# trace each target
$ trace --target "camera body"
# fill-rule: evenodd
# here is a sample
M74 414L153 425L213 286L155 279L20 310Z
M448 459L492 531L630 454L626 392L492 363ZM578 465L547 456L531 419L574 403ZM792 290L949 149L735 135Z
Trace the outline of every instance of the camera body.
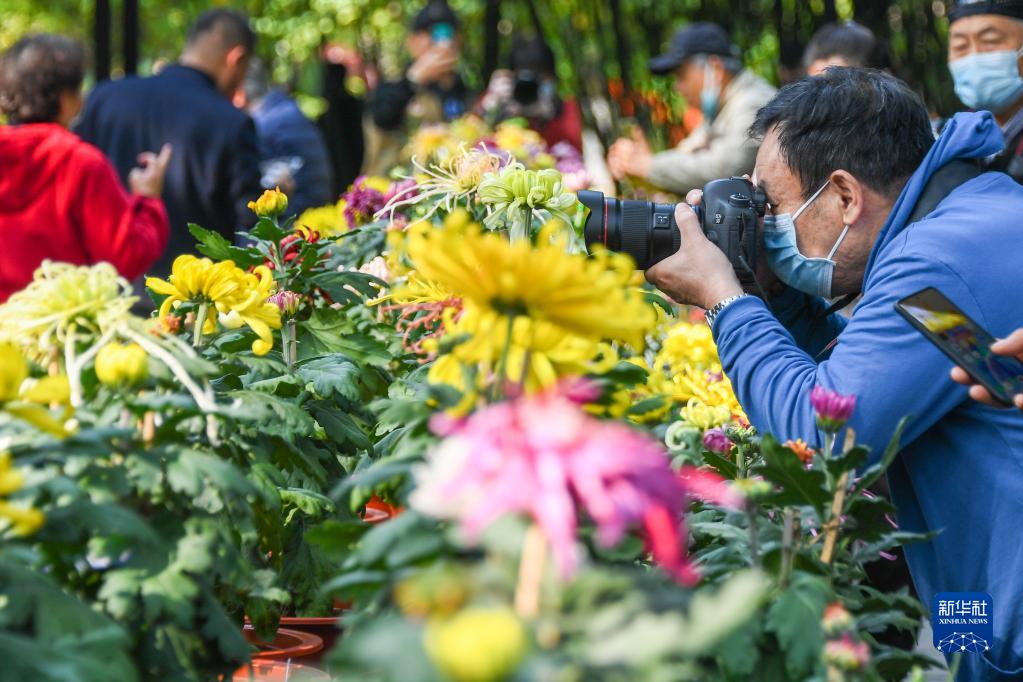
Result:
M598 191L585 190L578 193L579 200L589 209L584 228L584 238L587 245L602 244L611 250L627 253L633 257L638 268L645 270L684 247L674 216L676 205L608 198ZM693 209L707 238L726 254L742 283L753 283L758 241L758 224L765 211L765 196L745 178L733 177L711 181L704 186L702 202Z

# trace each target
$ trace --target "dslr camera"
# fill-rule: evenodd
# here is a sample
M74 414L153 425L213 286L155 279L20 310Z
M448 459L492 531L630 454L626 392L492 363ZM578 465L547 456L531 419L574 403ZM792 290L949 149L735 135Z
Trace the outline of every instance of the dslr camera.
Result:
M584 190L577 193L580 202L589 209L584 228L584 239L588 248L595 244L603 244L607 249L631 254L638 268L645 270L676 252L682 247L681 236L674 217L676 205L610 198L597 191ZM725 253L743 284L754 282L759 219L764 215L766 201L763 193L745 178L734 177L710 181L704 186L702 202L693 208L707 238Z

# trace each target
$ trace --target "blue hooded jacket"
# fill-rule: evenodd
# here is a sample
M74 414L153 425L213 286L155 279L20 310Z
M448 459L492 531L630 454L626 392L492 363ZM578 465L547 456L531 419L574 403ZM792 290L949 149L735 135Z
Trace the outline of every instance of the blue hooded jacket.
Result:
M819 436L809 395L815 384L859 397L851 425L861 442L871 446L875 462L903 416L911 416L900 451L887 476L900 527L913 532L941 531L933 540L904 548L917 593L928 609L936 592L988 592L992 597L994 640L988 653L963 655L958 674L959 682L1023 680L1023 412L988 407L969 399L966 390L949 379L952 362L895 311L896 301L933 285L992 334L1002 338L1023 324L1023 188L1005 174L988 172L961 184L921 221L906 224L926 183L935 171L955 158L981 159L1003 148L1002 134L989 112L958 114L948 125L900 194L871 252L865 272L861 300L850 320L837 315L823 318L826 303L791 290L773 301L774 315L759 298L745 297L725 308L715 321L714 332L723 366L753 425L762 433L773 433L781 440ZM825 361L815 360L836 336L838 343Z

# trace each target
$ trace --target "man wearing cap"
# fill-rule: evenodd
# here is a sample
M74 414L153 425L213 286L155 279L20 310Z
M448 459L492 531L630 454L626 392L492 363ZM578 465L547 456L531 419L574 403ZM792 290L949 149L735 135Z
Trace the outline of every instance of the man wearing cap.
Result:
M689 25L675 34L668 52L651 60L648 67L655 74L676 73L676 88L689 106L700 109L704 119L700 126L674 149L654 154L642 133L637 130L631 139L623 138L614 143L609 151L608 164L617 179L630 176L642 179L660 188L681 194L702 186L712 179L751 172L758 144L747 136L757 110L774 96L776 88L743 67L739 51L722 28L712 23L701 22Z
M971 109L992 111L1007 142L1004 150L988 160L989 168L1005 171L1018 182L1023 183L1023 78L1020 68L1023 51L1023 0L960 0L950 8L949 48L948 52L949 68L954 80L956 93L962 102Z
M380 83L370 103L371 125L367 131L367 158L363 173L380 175L398 162L398 154L404 142L409 117L421 123L436 123L453 120L465 113L471 104L473 96L457 73L460 51L457 17L445 0L431 0L412 20L406 46L412 60L400 80Z

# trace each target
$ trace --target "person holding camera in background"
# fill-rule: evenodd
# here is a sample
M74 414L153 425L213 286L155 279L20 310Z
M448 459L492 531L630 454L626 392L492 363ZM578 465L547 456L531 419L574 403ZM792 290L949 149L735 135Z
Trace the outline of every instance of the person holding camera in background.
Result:
M454 120L465 113L475 98L457 72L461 51L457 17L445 0L431 0L412 20L406 46L412 60L400 80L380 82L369 106L371 120L367 130L366 157L363 174L382 175L398 163L400 151L405 142L409 119L428 124Z
M955 91L960 100L971 109L992 111L1001 128L1006 141L1005 148L988 160L988 167L1006 172L1018 182L1023 182L1023 76L1021 72L1021 56L1023 52L1023 0L961 0L949 10L949 30L948 65L955 84Z
M758 145L746 135L758 109L775 95L775 88L743 66L739 51L722 28L712 23L700 22L689 25L677 32L667 53L650 60L649 67L654 74L676 73L676 87L688 106L698 108L704 117L701 125L675 148L654 154L641 131L636 130L631 138L618 139L609 149L608 164L612 174L619 180L628 176L642 179L659 188L683 195L715 178L748 173L751 169Z
M505 69L498 69L492 75L488 87L476 107L479 114L492 125L507 119L520 117L526 120L530 128L542 136L550 148L562 142L570 144L577 150L582 150L582 118L578 103L575 99L562 100L558 95L554 53L541 37L527 37L519 35L514 38Z
M1003 173L979 171L972 162L1001 150L1004 141L995 119L988 112L958 113L935 143L924 104L901 81L880 72L837 67L787 86L758 113L750 132L762 139L752 180L766 197L762 254L771 271L758 267L758 277L770 300L746 294L728 257L708 239L693 209L681 203L673 214L681 235L681 249L647 269L647 279L675 300L705 308L723 366L753 426L784 441L818 432L809 394L816 385L858 398L850 425L877 461L903 416L911 416L902 438L903 449L887 473L900 527L911 532L940 531L931 542L908 545L904 550L917 591L925 604L942 591L987 591L993 598L995 640L985 654L962 657L958 680L1023 680L1023 551L1018 524L1023 515L1023 414L975 403L948 375L952 362L896 312L895 303L927 287L935 287L995 335L1005 336L1019 323L1019 302L1004 292L1023 288L1023 245L1015 216L1023 214L1023 189ZM832 313L824 298L863 296L850 319Z

